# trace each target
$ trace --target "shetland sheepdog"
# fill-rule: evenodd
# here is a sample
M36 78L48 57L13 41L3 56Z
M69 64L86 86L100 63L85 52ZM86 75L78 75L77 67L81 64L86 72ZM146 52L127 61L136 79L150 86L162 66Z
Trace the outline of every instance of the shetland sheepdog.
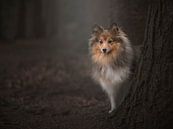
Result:
M127 36L123 30L115 23L110 26L110 27L106 29L101 26L95 25L92 32L91 37L89 40L89 49L91 57L92 63L92 75L94 79L95 80L100 84L102 88L107 94L110 101L111 108L108 113L110 113L116 109L119 106L126 95L129 88L127 85L123 86L123 84L128 78L130 74L130 71L133 58L133 50L130 42Z

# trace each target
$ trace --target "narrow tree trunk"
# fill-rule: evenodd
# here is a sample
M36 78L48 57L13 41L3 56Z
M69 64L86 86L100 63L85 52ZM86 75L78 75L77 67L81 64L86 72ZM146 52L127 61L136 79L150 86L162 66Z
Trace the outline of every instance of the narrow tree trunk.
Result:
M20 0L19 4L20 4L18 12L18 27L17 34L16 38L25 38L26 34L26 30L25 32L26 28L25 26L26 22L26 2L24 0Z
M37 0L33 2L34 9L33 20L34 21L33 24L34 24L33 28L34 32L33 32L35 37L38 38L45 36L44 35L44 28L42 16L42 10L43 12L42 7L42 0Z
M173 17L169 15L169 13L167 10L166 5L162 0L156 4L150 5L148 12L148 17L146 27L145 39L143 43L142 52L138 61L138 65L131 81L131 88L130 92L128 96L124 102L118 110L113 118L112 117L113 122L113 126L117 129L169 129L173 128L172 124L173 122L173 64L172 56L173 46Z

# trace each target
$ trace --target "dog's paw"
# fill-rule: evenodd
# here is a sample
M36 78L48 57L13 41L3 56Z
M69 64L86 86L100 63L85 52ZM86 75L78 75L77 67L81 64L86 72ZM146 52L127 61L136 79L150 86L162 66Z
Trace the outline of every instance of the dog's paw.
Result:
M111 114L114 110L115 109L111 109L110 111L109 109L109 114Z

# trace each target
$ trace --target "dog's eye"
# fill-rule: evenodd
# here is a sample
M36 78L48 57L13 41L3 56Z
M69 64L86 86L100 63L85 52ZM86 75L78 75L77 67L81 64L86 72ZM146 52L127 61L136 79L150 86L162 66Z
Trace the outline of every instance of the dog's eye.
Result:
M114 40L109 40L108 43L112 43L113 41Z
M104 42L101 40L98 42L101 44Z

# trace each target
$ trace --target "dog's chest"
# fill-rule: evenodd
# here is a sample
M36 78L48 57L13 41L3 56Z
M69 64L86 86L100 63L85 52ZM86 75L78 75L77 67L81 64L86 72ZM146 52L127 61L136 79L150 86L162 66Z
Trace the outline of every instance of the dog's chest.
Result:
M108 67L102 67L101 72L100 70L101 74L101 78L106 81L114 84L115 83L121 82L125 80L127 78L129 71L130 70L126 67L127 68L120 68L115 70L111 67L107 66Z

